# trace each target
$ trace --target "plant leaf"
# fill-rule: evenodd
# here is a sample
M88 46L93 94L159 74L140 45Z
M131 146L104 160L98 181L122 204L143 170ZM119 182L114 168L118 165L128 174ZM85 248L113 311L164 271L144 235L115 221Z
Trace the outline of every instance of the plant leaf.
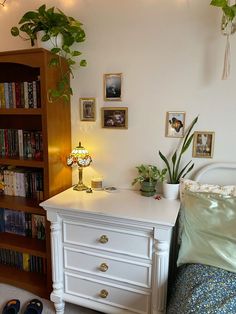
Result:
M189 161L180 172L178 175L176 179L176 183L178 183L181 177L183 177L184 172L191 163L193 161ZM187 173L186 172L184 176L189 172L189 170Z
M166 164L169 176L170 183L171 181L172 183L172 176L170 167L169 163L167 159L161 152L162 151L159 151L159 155L164 162Z
M87 66L87 61L85 60L81 60L80 62L80 66L84 67Z
M212 0L210 4L211 5L219 7L225 7L227 4L227 0Z
M19 29L16 27L12 27L11 30L11 35L17 37L15 36L19 36Z

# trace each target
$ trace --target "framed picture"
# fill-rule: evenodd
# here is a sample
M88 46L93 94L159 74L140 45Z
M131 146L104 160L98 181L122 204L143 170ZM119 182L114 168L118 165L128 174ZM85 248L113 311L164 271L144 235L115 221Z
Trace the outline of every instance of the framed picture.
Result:
M122 73L111 73L109 74L104 74L104 100L107 101L121 101L122 85Z
M95 121L96 119L96 99L94 98L80 98L80 117L81 121Z
M166 113L166 137L172 137L179 138L184 137L185 121L185 112L174 112L170 111Z
M120 129L127 129L128 127L128 108L126 107L103 107L101 108L102 120L102 126L103 128Z
M196 131L194 132L193 149L193 157L200 158L212 158L213 156L213 150L215 133L213 132L202 132Z

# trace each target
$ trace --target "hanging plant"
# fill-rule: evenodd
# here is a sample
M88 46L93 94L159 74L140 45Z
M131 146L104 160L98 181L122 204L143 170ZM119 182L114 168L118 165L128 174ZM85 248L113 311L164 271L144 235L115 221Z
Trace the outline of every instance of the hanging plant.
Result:
M19 21L19 27L15 26L11 28L11 34L14 36L19 36L25 40L30 40L32 46L34 46L37 40L39 40L39 33L43 32L41 39L42 42L50 41L53 46L51 50L53 57L51 58L49 66L59 68L61 73L60 78L55 89L48 90L49 97L52 101L61 98L68 101L73 92L70 86L69 77L71 73L73 79L73 67L76 63L76 58L82 55L80 51L73 49L73 45L85 41L85 33L82 27L82 23L70 16L68 16L60 10L53 7L47 9L45 4L36 9L38 10L26 12ZM62 66L60 57L64 57L67 67ZM86 66L86 60L80 60L79 65L82 66ZM59 37L61 38L62 42L61 46L58 45Z
M232 35L236 30L236 25L235 21L236 13L236 1L232 4L230 0L212 0L210 4L213 6L219 7L222 11L223 14L221 24L221 30L222 34L226 36L226 44L224 60L224 65L223 69L222 78L224 80L228 78L230 74L230 58L231 60L230 53L230 35Z

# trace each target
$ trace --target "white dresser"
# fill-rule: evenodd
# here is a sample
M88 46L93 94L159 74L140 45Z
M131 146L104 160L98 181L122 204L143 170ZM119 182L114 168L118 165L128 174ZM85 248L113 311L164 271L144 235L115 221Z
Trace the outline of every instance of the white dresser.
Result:
M51 234L53 289L50 299L54 302L57 314L64 314L64 301L76 304L110 314L161 314L165 313L169 263L169 257L172 229L175 224L179 208L179 201L162 200L141 196L138 191L121 190L111 193L104 191L93 191L93 193L80 192L69 189L40 204L47 212L48 219L51 223Z

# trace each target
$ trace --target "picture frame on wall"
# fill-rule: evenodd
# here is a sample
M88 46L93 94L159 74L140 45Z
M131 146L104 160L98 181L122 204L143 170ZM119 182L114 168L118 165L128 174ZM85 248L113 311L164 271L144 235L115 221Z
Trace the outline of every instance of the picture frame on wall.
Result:
M196 158L212 158L213 156L214 142L215 134L214 132L202 131L195 131L194 134L193 147L193 151L192 156Z
M185 119L186 113L182 111L168 111L166 114L166 130L165 134L167 138L168 137L180 138L184 137L185 123Z
M101 108L102 128L119 129L127 129L128 127L128 108L126 107L103 107Z
M80 107L80 120L83 121L95 121L96 119L96 98L88 97L90 98L81 98L79 99Z
M107 74L104 74L104 101L121 101L122 99L122 73L111 73Z

